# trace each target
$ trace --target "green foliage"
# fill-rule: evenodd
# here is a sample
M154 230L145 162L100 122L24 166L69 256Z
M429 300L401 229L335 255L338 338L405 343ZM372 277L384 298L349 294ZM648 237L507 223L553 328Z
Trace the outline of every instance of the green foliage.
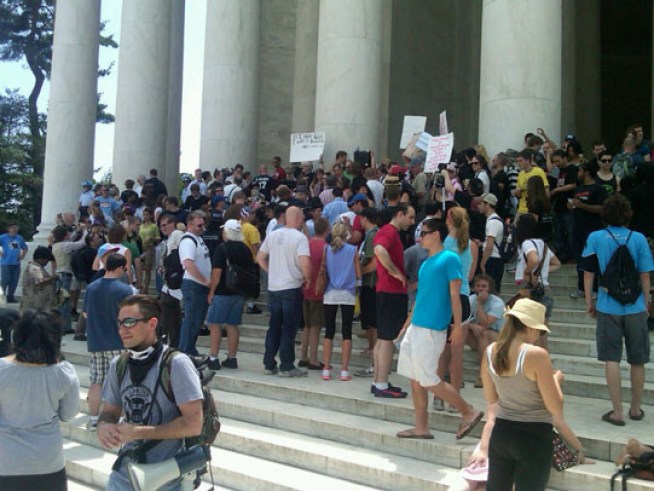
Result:
M19 223L21 234L27 239L31 239L35 231L34 210L40 197L39 191L42 185L42 178L35 174L32 157L32 139L29 129L29 111L27 99L19 94L17 90L12 91L7 89L4 95L0 95L0 230L5 230L7 222L14 221Z

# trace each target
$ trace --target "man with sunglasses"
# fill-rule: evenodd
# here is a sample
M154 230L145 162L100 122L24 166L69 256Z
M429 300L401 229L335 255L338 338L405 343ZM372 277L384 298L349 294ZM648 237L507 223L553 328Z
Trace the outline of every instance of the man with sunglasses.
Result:
M123 490L132 489L128 476L127 462L156 463L170 459L184 449L184 438L196 436L201 433L203 418L203 396L199 378L194 366L187 356L177 352L173 352L157 338L157 327L162 315L159 303L155 298L145 295L134 295L125 299L119 306L119 312L115 320L114 331L118 333L127 353L112 362L102 392L103 410L100 416L97 430L98 438L105 448L121 447L107 486L107 490ZM180 478L169 481L161 490L181 489L182 484ZM163 370L168 370L168 382L163 380Z
M118 314L119 306L123 299L135 293L134 289L121 281L127 265L125 257L119 254L110 254L106 260L105 276L88 285L84 300L83 315L86 319L87 343L87 349L91 353L90 372L90 385L87 398L89 407L90 420L87 424L87 429L94 430L96 426L99 412L101 389L109 369L110 361L121 353L124 346L116 328L116 321Z
M185 270L181 288L184 300L184 316L181 327L179 345L179 350L187 354L195 356L199 355L196 346L196 340L199 332L205 320L208 308L207 299L211 274L211 265L209 249L202 238L205 227L204 213L198 211L187 214L187 232L181 239L179 245L179 253L180 261Z

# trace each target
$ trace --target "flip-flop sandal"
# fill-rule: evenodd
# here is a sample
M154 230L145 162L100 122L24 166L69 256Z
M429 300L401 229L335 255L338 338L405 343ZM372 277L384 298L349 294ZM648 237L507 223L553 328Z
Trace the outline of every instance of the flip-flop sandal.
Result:
M470 422L465 425L459 427L456 435L456 439L459 440L467 436L479 423L484 416L484 412L480 411L476 417Z
M417 434L409 432L412 430L405 430L407 431L399 432L395 435L399 438L408 439L421 439L430 440L434 439L434 435L432 434Z
M635 416L631 414L631 411L629 411L629 418L632 420L639 421L643 419L645 415L644 411L641 408L639 414Z
M616 420L610 417L613 413L613 411L611 410L603 415L602 418L603 421L619 427L625 426L625 422L622 420Z

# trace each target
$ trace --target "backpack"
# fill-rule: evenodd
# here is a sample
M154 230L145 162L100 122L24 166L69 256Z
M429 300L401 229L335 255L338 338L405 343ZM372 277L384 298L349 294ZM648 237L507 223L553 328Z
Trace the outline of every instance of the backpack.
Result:
M612 173L622 180L626 177L635 177L635 167L632 159L630 155L623 152L620 152L614 156L614 160L612 168Z
M230 261L228 256L226 244L224 242L221 246L224 252L226 262L225 277L225 284L226 288L235 294L240 295L246 298L258 298L260 293L260 288L259 273L256 267L248 269Z
M600 277L600 286L606 289L608 294L622 305L634 304L642 293L642 289L640 281L640 276L633 258L627 246L627 244L631 236L632 232L630 231L624 244L620 244L610 230L606 229L609 234L618 245L617 249L613 253L607 265L605 270Z
M634 477L650 481L654 481L654 451L648 451L636 457L630 455L626 457L625 461L620 469L616 473L611 476L611 491L613 491L615 482L618 476L622 476L622 491L627 491L627 478Z
M172 289L180 289L181 287L184 274L184 268L181 262L179 254L179 248L176 248L169 253L163 260L163 264L165 269L164 278L167 286ZM185 235L180 241L181 245L181 241L187 238L193 241L197 247L197 242L192 236Z
M208 450L215 440L221 428L221 424L219 420L219 416L213 396L210 390L206 385L211 378L205 380L201 379L203 400L202 406L203 414L202 430L199 436L189 437L185 438L185 447L190 448L195 445L199 445L204 447ZM182 353L172 348L167 348L162 355L159 374L156 385L160 386L167 398L176 405L171 381L172 363L174 358ZM129 355L128 353L123 353L119 358L116 364L116 371L119 388L121 385L127 372ZM143 455L161 441L159 440L147 440L146 445L150 448L143 449ZM156 398L156 386L153 392ZM153 442L152 444L148 445L149 442Z
M515 228L512 224L508 224L498 216L494 216L490 219L499 220L503 226L503 232L502 241L498 244L496 240L493 245L496 246L501 258L505 263L510 261L516 253L515 238Z

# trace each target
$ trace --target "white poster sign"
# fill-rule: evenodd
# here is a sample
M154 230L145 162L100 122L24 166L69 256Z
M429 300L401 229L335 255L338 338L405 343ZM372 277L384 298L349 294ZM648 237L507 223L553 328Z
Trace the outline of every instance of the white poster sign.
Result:
M298 162L319 160L324 151L325 141L325 132L316 132L314 133L295 133L290 135L290 155L289 162Z
M426 172L437 172L439 163L449 163L454 143L454 136L452 132L444 135L433 137L429 141L426 160L424 170Z
M404 120L400 143L400 148L405 149L411 140L414 134L423 132L425 128L427 119L426 116L417 116L405 115Z
M439 120L439 134L441 135L445 135L449 132L448 127L446 111L445 109L444 111L440 113Z

